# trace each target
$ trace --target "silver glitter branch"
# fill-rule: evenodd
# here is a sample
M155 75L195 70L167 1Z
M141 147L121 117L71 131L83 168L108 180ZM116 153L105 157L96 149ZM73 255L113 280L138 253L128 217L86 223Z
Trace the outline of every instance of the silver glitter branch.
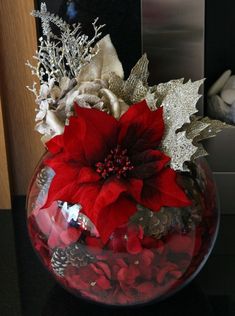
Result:
M63 20L63 19L58 16L47 11L47 8L46 3L41 3L41 7L40 11L34 10L32 11L31 15L37 18L41 19L42 25L43 36L50 38L50 36L54 36L50 24L52 23L58 27L62 32L64 32L69 29L70 29L70 25Z
M32 86L33 87L26 86L26 88L34 94L37 100L39 97L39 95L36 87L37 83L35 81Z
M57 16L48 12L46 4L42 2L40 11L32 11L33 16L41 19L43 35L39 40L40 44L33 59L36 61L36 65L32 65L28 60L26 64L31 70L33 75L37 76L41 84L48 83L52 78L58 84L64 76L70 79L76 78L82 66L90 62L91 58L96 55L97 51L93 51L93 47L97 40L101 35L100 31L104 25L97 26L98 18L93 23L94 35L91 39L80 32L81 28L80 24L74 25L70 25ZM54 34L51 27L53 23L59 30L59 35ZM29 90L35 92L34 88L29 88Z

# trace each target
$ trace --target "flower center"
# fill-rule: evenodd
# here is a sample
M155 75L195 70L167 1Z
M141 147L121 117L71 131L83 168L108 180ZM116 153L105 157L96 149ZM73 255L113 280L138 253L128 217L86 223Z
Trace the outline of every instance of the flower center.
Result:
M113 149L105 159L104 162L100 162L96 163L96 172L98 173L105 179L112 175L116 175L117 178L126 177L128 172L128 171L133 170L134 166L132 165L130 160L128 156L127 155L127 149L123 150L120 146L118 146L114 149Z

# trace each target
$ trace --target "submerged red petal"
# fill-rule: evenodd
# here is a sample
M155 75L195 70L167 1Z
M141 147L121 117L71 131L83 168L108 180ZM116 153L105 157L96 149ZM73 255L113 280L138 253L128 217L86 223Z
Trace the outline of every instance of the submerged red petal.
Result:
M109 280L104 276L100 276L96 281L97 285L103 290L107 290L111 288L111 284Z
M139 254L142 250L142 246L140 240L135 236L130 236L132 237L128 237L127 244L127 249L128 253L132 254L133 255Z
M187 235L178 234L174 234L169 238L168 242L168 246L171 250L172 252L177 253L187 253L190 255L192 255L193 249L194 248L193 245L194 240Z

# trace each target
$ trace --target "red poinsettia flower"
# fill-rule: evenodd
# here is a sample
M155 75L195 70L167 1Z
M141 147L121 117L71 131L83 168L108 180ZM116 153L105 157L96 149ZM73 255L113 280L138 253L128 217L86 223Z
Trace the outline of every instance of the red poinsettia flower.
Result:
M152 113L148 107L146 101L130 106L129 110L118 120L106 113L93 109L86 109L75 105L76 116L70 118L69 125L65 127L64 134L55 137L47 143L48 150L54 155L45 163L55 171L55 175L50 186L46 207L54 201L59 200L81 204L84 212L96 226L103 241L106 242L112 232L119 226L127 222L130 217L136 212L136 207L138 203L154 211L159 211L162 206L183 207L191 204L187 197L176 181L177 174L169 166L170 159L158 149L164 133L163 108L160 108Z

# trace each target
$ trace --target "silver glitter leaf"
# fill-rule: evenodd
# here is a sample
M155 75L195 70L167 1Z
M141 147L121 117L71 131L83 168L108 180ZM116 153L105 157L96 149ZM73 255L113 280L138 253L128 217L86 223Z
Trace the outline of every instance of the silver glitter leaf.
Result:
M188 170L184 163L191 160L193 156L196 152L197 151L197 147L193 145L192 140L188 139L186 136L186 132L177 132L179 133L171 132L173 133L168 133L168 134L164 139L164 144L163 151L167 153L167 155L171 157L171 168L178 171L186 171Z
M165 134L162 143L162 149L167 155L171 157L171 167L175 170L186 171L187 169L184 162L190 161L193 156L197 151L197 147L193 145L193 142L187 136L185 131L179 132L183 125L191 122L191 116L198 111L196 105L200 97L198 93L199 88L203 82L203 80L193 82L189 81L184 84L179 80L179 81L169 83L168 86L169 87L168 92L166 92L167 88L162 88L162 94L167 93L162 102L163 109L164 109L163 113L165 125Z
M159 102L162 102L169 92L173 90L179 86L181 84L183 84L184 80L185 79L179 79L177 80L172 80L168 82L164 83L160 83L160 84L151 88L152 92L154 92L159 100Z

